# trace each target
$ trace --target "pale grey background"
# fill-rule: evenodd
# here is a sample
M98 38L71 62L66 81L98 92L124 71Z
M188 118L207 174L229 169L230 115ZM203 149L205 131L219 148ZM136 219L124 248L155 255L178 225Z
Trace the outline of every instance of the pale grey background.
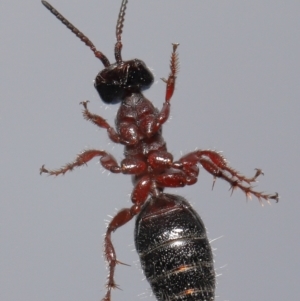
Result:
M211 240L223 236L212 243L215 250L215 265L218 275L217 300L238 301L242 300L265 301L299 300L300 261L299 184L299 108L300 1L245 1L143 1L131 0L128 7L123 38L124 46L123 57L127 59L138 57L153 69L157 81L145 95L160 109L164 99L165 86L158 78L168 76L168 66L172 42L180 42L180 68L175 95L172 100L172 118L164 127L164 136L175 158L197 147L222 150L233 167L251 176L255 167L261 167L265 173L258 184L258 190L281 193L280 203L261 207L257 200L246 202L242 192L235 192L231 198L228 185L219 180L211 192L212 177L202 170L197 185L188 188L168 190L189 199L205 222ZM103 106L93 86L93 79L102 66L89 49L82 43L43 7L39 1L10 1L1 1L0 18L1 26L0 191L0 301L94 301L103 298L106 270L102 255L102 243L106 216L115 214L115 208L130 207L129 195L132 189L130 176L108 175L94 160L86 167L56 179L39 175L38 171L43 162L48 167L58 167L74 158L81 149L92 147L109 150L119 161L122 157L122 147L113 145L104 131L83 120L78 102L87 99L91 100L90 109L108 119L111 124L119 106ZM109 58L113 59L114 34L120 1L90 0L86 1L52 0L52 4L88 36ZM122 289L113 292L112 301L135 300L154 300L140 269L133 243L133 221L116 232L113 238L119 259L132 267L118 266L115 279Z

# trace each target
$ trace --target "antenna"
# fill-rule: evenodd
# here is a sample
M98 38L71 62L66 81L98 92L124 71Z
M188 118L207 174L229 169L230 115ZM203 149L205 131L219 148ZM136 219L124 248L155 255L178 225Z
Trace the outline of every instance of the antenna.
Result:
M101 52L97 50L93 43L89 40L89 38L80 31L62 15L52 6L46 1L42 0L42 4L55 16L68 28L83 42L91 49L96 57L100 59L104 66L105 67L111 66L110 65L110 63L106 56ZM122 21L123 23L124 18L119 22L121 23L121 27L123 26ZM121 9L125 10L125 8L123 8L123 3L121 7ZM124 16L124 11L123 13L123 18ZM128 1L123 1L123 2L127 2ZM120 10L120 14L121 16L121 12ZM122 28L121 31L119 32L122 32Z
M123 0L121 6L117 22L116 31L116 37L117 41L115 45L115 57L116 61L118 64L122 62L121 52L122 48L121 36L123 32L124 21L125 17L126 6L128 2L128 0Z

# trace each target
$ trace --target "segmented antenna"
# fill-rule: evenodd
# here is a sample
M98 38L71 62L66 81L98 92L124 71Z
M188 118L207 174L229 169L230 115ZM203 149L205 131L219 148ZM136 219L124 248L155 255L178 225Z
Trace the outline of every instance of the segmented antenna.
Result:
M126 9L126 6L128 2L128 0L123 0L121 6L117 22L116 31L116 35L117 41L115 45L115 58L117 63L121 63L122 61L121 53L122 47L121 37L123 30L125 13Z
M97 50L93 43L91 42L87 36L86 36L81 32L71 23L63 16L52 6L46 1L42 0L42 4L55 16L68 28L83 42L91 49L96 57L100 59L104 66L105 67L111 66L110 65L110 63L106 56L101 52ZM126 3L125 4L123 3L128 1L123 1L119 17L119 19L121 14L122 8L124 11L126 7ZM124 14L123 12L123 20L121 20L121 27L123 26ZM119 35L121 36L122 31L122 27ZM125 6L124 8L122 7Z

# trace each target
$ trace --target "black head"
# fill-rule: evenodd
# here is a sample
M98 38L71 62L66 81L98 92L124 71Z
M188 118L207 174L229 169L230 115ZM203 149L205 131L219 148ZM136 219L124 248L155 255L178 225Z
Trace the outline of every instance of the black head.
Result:
M150 87L154 80L153 76L151 72L147 67L144 62L138 59L133 59L135 60L125 61L120 63L116 63L112 64L101 71L99 73L95 79L94 85L98 92L102 100L106 103L111 103L119 101L123 99L127 95L133 92L138 92L146 89Z
M92 42L81 32L64 17L53 7L46 1L42 0L42 4L48 9L94 52L95 56L101 60L105 68L99 72L95 79L94 85L104 103L112 103L121 101L127 95L133 92L138 92L146 89L150 87L154 80L153 75L142 60L135 59L127 61L123 61L121 55L122 45L121 38L123 26L126 7L128 0L123 0L121 5L116 28L116 35L117 41L115 45L115 55L116 63L111 64L107 58L102 52L98 51Z

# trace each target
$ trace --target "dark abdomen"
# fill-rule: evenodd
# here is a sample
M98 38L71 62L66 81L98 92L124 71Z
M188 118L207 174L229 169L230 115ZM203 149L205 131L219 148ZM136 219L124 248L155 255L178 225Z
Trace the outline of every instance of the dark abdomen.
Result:
M213 264L213 258L211 248L206 233L205 227L200 217L187 201L182 197L176 195L166 194L162 194L157 197L153 197L146 202L136 220L135 235L135 243L137 251L140 257L141 265L146 277L150 284L154 294L158 300L203 301L210 301L214 300L215 283L215 274Z

